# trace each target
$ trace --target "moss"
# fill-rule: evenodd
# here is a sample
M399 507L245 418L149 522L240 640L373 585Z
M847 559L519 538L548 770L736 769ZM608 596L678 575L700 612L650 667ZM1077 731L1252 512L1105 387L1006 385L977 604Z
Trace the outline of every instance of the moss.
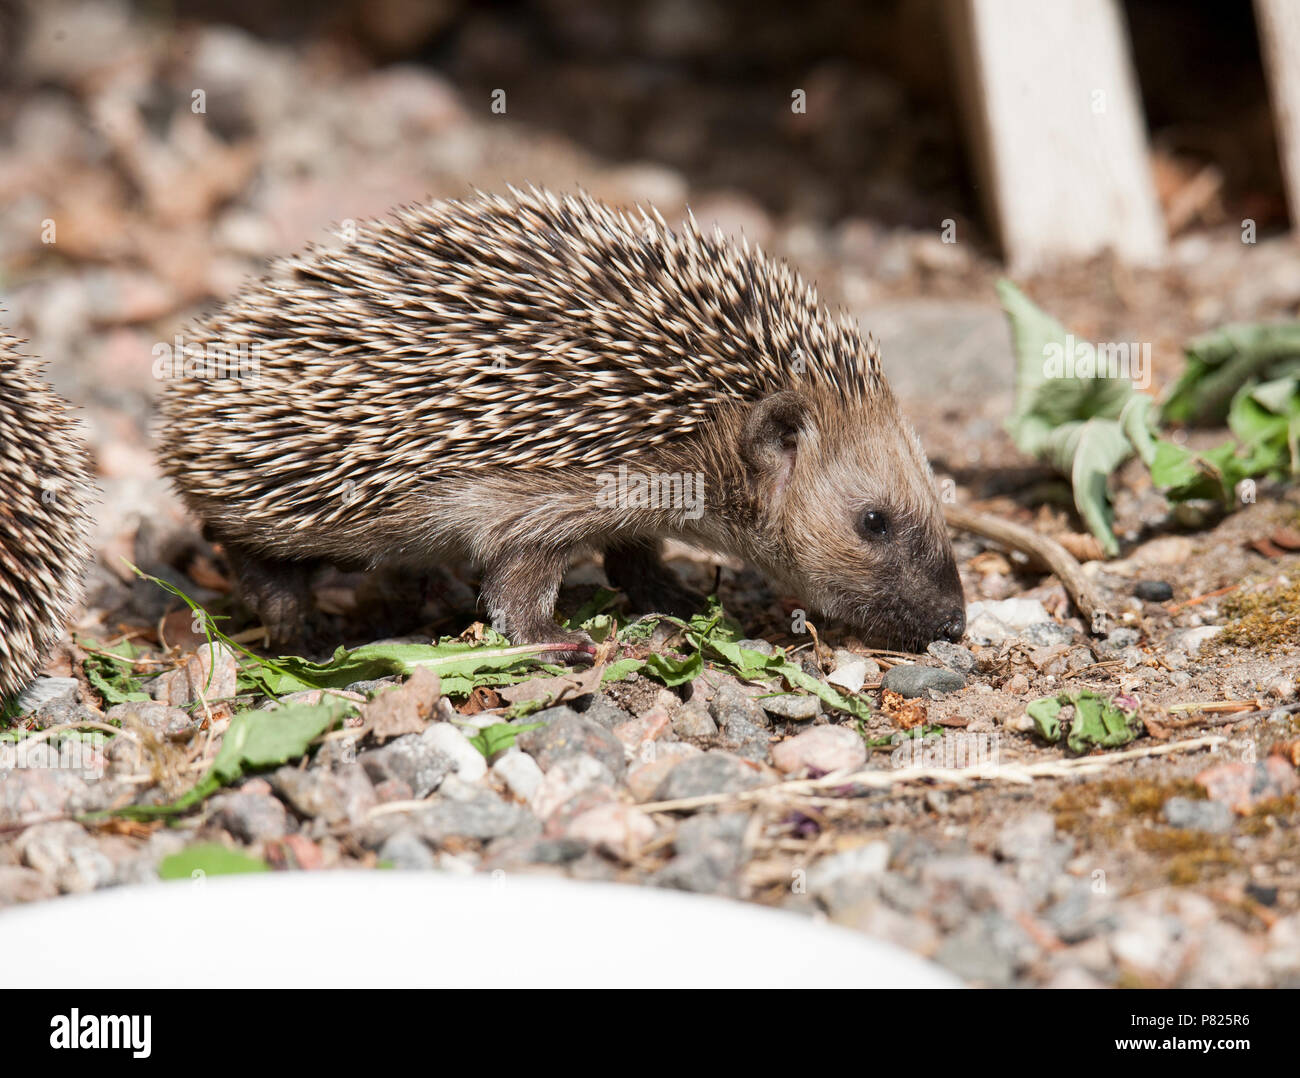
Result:
M1058 828L1071 834L1085 832L1100 838L1113 838L1124 825L1134 820L1157 820L1165 801L1176 796L1194 799L1205 799L1205 791L1190 780L1157 781L1126 778L1079 784L1062 792L1052 804ZM1098 816L1098 807L1107 800L1117 803L1117 813L1109 816Z
M1259 592L1235 593L1224 600L1223 612L1230 619L1225 625L1219 639L1224 643L1271 651L1281 647L1300 643L1300 581Z
M1242 859L1224 842L1207 844L1205 849L1178 854L1170 859L1166 867L1169 881L1176 885L1189 885L1222 875L1227 871L1240 865Z

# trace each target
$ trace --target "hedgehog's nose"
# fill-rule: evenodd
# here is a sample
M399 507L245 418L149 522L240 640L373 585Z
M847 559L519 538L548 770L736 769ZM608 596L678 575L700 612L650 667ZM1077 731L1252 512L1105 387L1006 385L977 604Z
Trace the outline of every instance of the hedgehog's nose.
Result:
M960 641L964 634L966 626L965 610L959 610L939 626L937 637L956 643Z

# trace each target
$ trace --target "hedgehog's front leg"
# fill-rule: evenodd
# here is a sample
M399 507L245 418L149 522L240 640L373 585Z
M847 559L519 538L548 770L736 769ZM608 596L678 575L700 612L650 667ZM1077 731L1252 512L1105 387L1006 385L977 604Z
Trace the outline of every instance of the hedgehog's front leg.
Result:
M604 555L605 574L611 585L626 594L635 613L665 613L685 620L704 608L705 598L686 586L674 572L662 562L659 542L652 539L640 539L612 545L607 548Z
M540 548L500 555L489 560L484 569L482 588L482 598L494 628L504 633L516 644L555 643L558 647L543 654L548 661L571 662L594 655L595 645L586 633L561 629L555 621L554 612L559 589L570 555L570 550Z

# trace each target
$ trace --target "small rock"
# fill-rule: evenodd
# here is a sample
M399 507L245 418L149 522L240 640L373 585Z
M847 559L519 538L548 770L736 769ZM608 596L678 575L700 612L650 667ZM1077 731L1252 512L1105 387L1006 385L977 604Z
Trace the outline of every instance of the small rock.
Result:
M737 642L737 646L743 649L756 651L768 657L775 655L776 650L774 646L766 640L756 639L743 639Z
M358 760L373 783L378 784L391 779L401 780L409 787L414 798L421 799L437 789L447 775L457 768L457 764L448 754L437 748L434 739L425 739L420 734L410 733L398 737L382 747L359 754ZM469 745L481 761L481 755Z
M607 697L603 695L594 695L588 707L581 713L583 717L598 724L607 729L613 729L614 727L632 720L632 714L614 703ZM525 721L536 721L535 715Z
M1165 580L1141 580L1134 585L1133 592L1137 598L1147 602L1165 602L1173 599L1173 587Z
M1105 638L1096 645L1098 652L1115 653L1136 645L1141 635L1138 630L1127 627L1119 627L1110 631Z
M966 639L978 645L996 644L1017 637L1027 626L1052 621L1042 602L1036 599L1013 598L1002 600L978 600L967 605L967 626Z
M408 829L397 832L389 836L378 849L377 856L380 861L388 861L395 869L410 871L431 871L437 867L437 861L433 852L425 842L413 831Z
M949 668L962 675L968 675L974 670L976 663L975 655L968 649L960 645L945 641L934 641L928 645L927 652Z
M672 727L675 735L680 738L690 740L713 738L717 734L718 728L715 722L706 711L696 705L692 704L682 707L672 721Z
M763 783L763 775L745 760L731 754L715 750L685 759L672 768L655 792L655 800L672 800L709 794L730 793L753 788Z
M582 797L594 803L616 800L618 794L617 781L608 766L586 753L563 758L546 770L542 781L529 804L539 819L547 821L562 808Z
M1279 756L1269 756L1264 761L1253 764L1242 762L1225 763L1205 770L1196 776L1195 782L1205 789L1210 800L1224 804L1240 815L1248 815L1259 801L1289 796L1300 789L1300 780L1293 765Z
M417 829L422 840L436 846L450 838L486 841L507 836L518 838L530 837L540 832L540 825L534 816L522 806L504 801L481 788L478 797L468 801L450 801L435 799L427 807L413 811L407 818Z
M1261 943L1235 926L1223 921L1215 921L1198 934L1190 966L1181 979L1180 987L1207 989L1270 988L1268 973L1264 966Z
M516 748L511 748L496 759L491 767L492 774L497 775L510 791L526 803L530 803L540 787L544 777L543 773L537 763L532 757Z
M775 766L784 773L798 772L811 768L824 773L845 770L854 770L864 766L868 752L862 737L846 726L826 725L813 728L772 746L771 753Z
M854 885L860 885L863 878L879 876L887 870L890 857L890 847L888 841L878 840L818 859L808 871L807 885L810 895L819 896L846 881Z
M871 663L864 657L848 652L836 651L835 656L835 664L831 673L826 676L827 682L851 693L858 693L866 682L871 673L870 667L877 664Z
M19 694L15 701L15 705L18 715L25 715L48 706L56 705L71 706L79 703L80 689L78 681L74 678L54 677L38 677Z
M1025 626L1020 635L1021 639L1029 645L1040 647L1052 647L1067 645L1074 640L1074 630L1069 626L1060 624L1053 621L1041 621Z
M292 830L289 816L283 804L270 793L270 788L264 783L259 783L266 791L242 790L217 795L210 803L213 822L244 842L253 842L268 838L280 838Z
M379 802L363 768L358 764L346 764L332 771L316 768L301 770L294 766L283 766L270 775L269 780L276 793L286 800L300 816L321 820L328 827L345 824L356 825L364 821L367 812Z
M426 749L438 753L451 762L457 775L466 782L476 782L487 773L487 760L452 723L444 722L434 722L419 735Z
M700 754L701 749L687 742L656 743L654 758L631 766L626 777L627 787L633 798L639 802L652 800L659 785L673 768L685 757Z
M1184 565L1191 557L1194 551L1194 545L1191 540L1183 536L1167 536L1151 540L1134 550L1126 562L1136 565L1150 566L1163 565Z
M1231 807L1218 801L1200 800L1182 797L1170 797L1163 805L1163 816L1170 825L1182 829L1197 830L1215 834L1223 834L1231 831L1234 822Z
M58 889L54 881L34 869L23 866L9 865L0 865L0 908L13 905L54 897L58 894Z
M637 719L631 719L612 728L611 732L623 746L628 756L635 756L643 745L655 741L671 728L671 724L667 711L661 707L654 707Z
M128 729L133 723L144 727L165 738L189 734L201 724L202 716L193 716L179 708L155 701L117 703L109 708L105 716L107 721L117 722Z
M739 721L758 726L767 724L768 720L762 707L733 680L729 680L719 685L708 704L708 709L718 728L725 729L731 724Z
M629 858L655 837L655 826L650 816L631 805L612 801L584 811L570 822L566 832L569 837L585 842L614 856Z
M996 850L999 857L1006 861L1014 861L1040 859L1055 841L1056 826L1054 818L1049 812L1033 811L1011 820L1002 826L996 841Z
M964 677L951 669L922 666L918 664L899 664L886 671L882 679L882 688L892 691L909 698L925 697L929 691L948 693L964 688L966 684Z
M1168 646L1171 651L1181 652L1190 657L1198 655L1205 644L1217 637L1222 630L1221 626L1209 625L1177 630L1169 635Z
M521 750L534 757L544 772L549 771L558 761L584 754L597 759L614 775L621 775L625 768L624 745L608 730L593 721L571 711L568 715L559 716L542 729L533 730L519 736L516 743Z
M806 721L817 717L821 712L821 701L817 696L794 694L780 694L760 697L757 701L764 711L779 718L791 721Z

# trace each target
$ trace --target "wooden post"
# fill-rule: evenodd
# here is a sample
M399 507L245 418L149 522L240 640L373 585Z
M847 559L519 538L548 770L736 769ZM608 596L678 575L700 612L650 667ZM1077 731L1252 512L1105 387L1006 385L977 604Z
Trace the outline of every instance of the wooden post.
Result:
M974 162L986 207L1012 271L1022 273L1059 260L1087 256L1110 247L1129 262L1148 263L1161 260L1166 248L1166 234L1152 180L1144 122L1118 0L947 0L954 64Z
M1291 0L1254 0L1265 72L1269 83L1275 128L1291 220L1293 228L1300 222L1300 6Z

